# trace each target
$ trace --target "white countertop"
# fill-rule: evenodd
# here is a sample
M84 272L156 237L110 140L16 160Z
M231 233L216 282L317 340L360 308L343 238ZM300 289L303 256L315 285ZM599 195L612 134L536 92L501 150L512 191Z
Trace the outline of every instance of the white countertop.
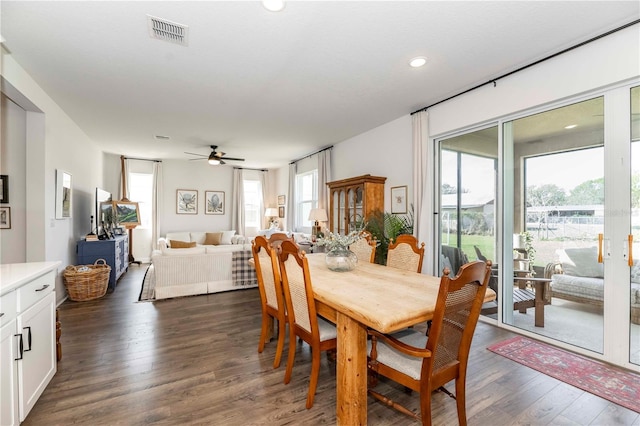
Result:
M62 263L59 261L51 261L49 262L36 262L9 264L0 265L0 295L7 293L40 276L52 270L56 269Z

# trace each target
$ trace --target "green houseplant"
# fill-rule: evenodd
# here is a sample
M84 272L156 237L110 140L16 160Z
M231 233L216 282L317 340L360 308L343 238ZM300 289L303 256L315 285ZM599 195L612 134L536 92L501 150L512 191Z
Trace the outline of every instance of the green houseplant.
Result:
M388 248L390 241L395 239L402 234L412 234L414 225L413 206L412 204L406 215L392 214L388 212L376 211L370 215L366 223L358 223L358 228L364 227L365 230L368 231L377 242L377 246L375 258L375 262L382 265L386 265L386 260Z

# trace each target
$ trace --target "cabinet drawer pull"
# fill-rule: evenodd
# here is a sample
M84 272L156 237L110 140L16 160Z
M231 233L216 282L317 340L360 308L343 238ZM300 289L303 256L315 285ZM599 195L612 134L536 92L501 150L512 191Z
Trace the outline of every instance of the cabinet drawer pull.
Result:
M43 285L40 289L37 289L34 291L38 292L42 291L48 288L49 287L48 283L47 285Z
M25 353L27 351L31 351L32 349L32 339L31 328L29 325L28 327L24 327L23 330L27 330L27 335L28 349L24 349Z
M19 357L14 359L15 361L22 360L23 358L23 338L22 334L17 334L13 336L20 338L19 339Z

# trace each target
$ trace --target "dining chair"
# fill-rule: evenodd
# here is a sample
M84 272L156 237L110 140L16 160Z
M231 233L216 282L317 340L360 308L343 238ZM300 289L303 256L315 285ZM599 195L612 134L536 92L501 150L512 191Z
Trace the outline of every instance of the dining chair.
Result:
M256 236L253 241L252 246L252 251L260 295L262 312L262 321L258 352L262 354L272 322L272 318L278 321L278 338L273 366L275 368L279 367L284 346L286 331L287 317L283 291L281 283L280 268L277 257L277 248L272 247L271 243L264 236Z
M359 261L367 261L371 263L375 263L375 257L377 242L373 240L370 233L363 231L363 237L354 243L349 246L349 250L355 253Z
M468 358L472 339L488 284L491 271L491 262L476 261L462 265L457 276L450 278L450 271L447 267L441 279L430 332L428 336L411 329L405 329L397 333L389 335L372 330L367 331L371 338L367 343L368 347L369 394L387 405L421 421L423 425L431 425L431 392L439 390L456 399L459 424L466 425L466 408L465 387ZM372 389L377 383L378 375L384 376L420 394L420 416L387 397L380 394ZM455 396L444 387L450 380L455 380Z
M422 268L425 242L418 246L418 240L413 235L405 234L397 236L397 239L391 241L388 248L387 259L387 266L393 267L399 269L416 272L420 273Z
M286 233L282 232L276 232L278 233L273 233L268 239L268 241L272 247L279 247L283 241L287 241L295 242L294 237L292 236L288 236Z
M335 325L325 320L317 315L314 296L307 258L305 253L298 250L298 246L294 242L284 241L280 246L279 259L289 324L289 350L284 382L286 384L290 382L296 351L296 335L311 346L312 364L309 389L306 404L307 409L312 408L317 385L320 366L320 355L321 351L337 350L337 333Z

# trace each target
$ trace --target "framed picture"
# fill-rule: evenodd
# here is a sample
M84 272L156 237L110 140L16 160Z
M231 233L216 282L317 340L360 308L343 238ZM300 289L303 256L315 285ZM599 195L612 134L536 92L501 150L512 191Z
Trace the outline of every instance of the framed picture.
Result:
M115 223L119 226L130 227L134 227L140 225L140 217L139 206L137 202L119 201L113 201L113 213L115 217Z
M72 200L72 175L65 171L57 169L56 172L56 219L60 219L71 218Z
M224 215L225 201L225 193L222 191L205 191L205 214L220 215Z
M11 227L11 218L10 207L0 207L0 229L10 229Z
M124 235L124 229L121 227L116 227L114 228L113 229L113 234L116 235Z
M400 186L396 187L391 187L391 214L407 214L407 186Z
M9 203L9 190L8 175L0 175L0 203Z
M277 203L280 207L280 205L284 205L285 203L286 198L285 195L279 195L277 198Z
M283 206L279 206L278 209L278 217L280 218L284 218L285 216L285 207Z
M197 214L198 198L198 190L191 190L177 189L176 208L177 214Z

